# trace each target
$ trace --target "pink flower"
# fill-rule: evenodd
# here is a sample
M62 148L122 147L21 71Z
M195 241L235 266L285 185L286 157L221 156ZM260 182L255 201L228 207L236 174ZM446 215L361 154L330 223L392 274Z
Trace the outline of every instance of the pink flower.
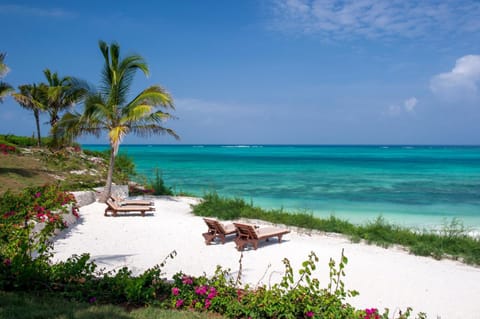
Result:
M190 285L194 283L193 282L192 278L187 276L183 276L182 279L182 283L186 285Z
M199 295L205 295L207 292L207 288L206 286L203 286L195 288L195 293Z
M175 307L177 308L181 307L184 303L184 300L182 299L178 299L176 302Z
M211 305L211 303L209 299L206 299L205 302L205 309L208 309Z
M3 215L3 218L9 218L11 216L15 215L15 211L11 211L6 213Z
M365 314L364 319L375 319L379 318L378 311L378 309L374 308L368 309L368 307L365 311L366 315Z
M11 260L7 258L7 260L6 258L3 262L4 265L8 267L9 266L11 265Z
M314 316L314 312L313 311L309 311L305 313L305 316L309 318L312 318Z
M173 288L172 289L172 293L175 297L176 296L179 294L180 290L179 288L175 287Z
M37 192L34 196L36 197L34 198L39 198L41 196L41 192Z
M207 297L209 299L214 299L212 298L216 297L217 293L216 289L213 287L211 287L210 290L210 292Z

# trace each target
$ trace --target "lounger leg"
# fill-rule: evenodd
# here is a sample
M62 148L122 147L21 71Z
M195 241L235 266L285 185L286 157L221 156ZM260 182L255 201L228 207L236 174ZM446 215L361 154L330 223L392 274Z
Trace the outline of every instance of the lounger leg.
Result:
M236 247L238 251L243 251L244 247L244 246L246 242L238 237L233 241L236 243Z
M278 242L280 243L282 239L282 236L284 235L279 235L278 238Z
M213 240L214 240L215 236L216 235L210 232L205 232L207 233L203 233L202 235L205 239L205 243L206 245L210 245Z
M145 217L145 211L141 211L141 216L144 217Z

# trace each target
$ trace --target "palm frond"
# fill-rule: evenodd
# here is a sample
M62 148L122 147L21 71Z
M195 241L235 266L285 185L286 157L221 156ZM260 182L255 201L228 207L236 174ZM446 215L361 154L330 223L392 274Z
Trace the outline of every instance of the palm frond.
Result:
M157 85L151 86L140 93L125 107L124 113L128 113L130 108L140 104L149 104L153 106L159 106L167 108L171 108L174 109L173 100L170 94L165 90L161 87Z
M19 92L13 93L12 96L22 107L26 109L36 111L34 110L45 111L46 109L46 104L45 93L42 87L35 84L28 84L19 86Z
M10 93L14 91L12 87L7 83L5 82L1 82L0 80L0 102L4 100L2 99Z
M0 53L0 77L4 77L9 71L9 69L7 65L4 62L6 55L6 53Z
M128 113L124 114L121 119L121 123L126 123L142 121L143 120L150 115L153 109L154 108L150 105L146 104L141 104L143 105L137 105L134 107L128 109Z
M169 113L158 110L158 111L155 112L150 114L150 115L146 120L150 122L160 123L164 122L169 119L177 119L176 117Z
M169 135L173 137L178 140L181 138L171 129L155 124L148 124L146 125L135 125L130 128L131 132L139 136L144 137L148 137L154 135Z

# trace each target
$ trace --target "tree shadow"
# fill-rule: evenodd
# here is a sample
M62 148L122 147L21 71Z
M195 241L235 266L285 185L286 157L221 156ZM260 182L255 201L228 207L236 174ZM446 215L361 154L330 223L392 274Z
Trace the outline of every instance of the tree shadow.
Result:
M4 167L0 167L0 175L13 174L28 178L33 177L39 175L39 174L36 170L20 168L14 168Z

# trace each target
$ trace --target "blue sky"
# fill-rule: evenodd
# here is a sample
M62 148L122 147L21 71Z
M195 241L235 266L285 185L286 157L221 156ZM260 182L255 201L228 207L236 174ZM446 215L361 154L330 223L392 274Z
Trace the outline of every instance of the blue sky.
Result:
M124 143L247 144L480 144L480 2L476 1L322 0L253 0L231 1L216 0L150 1L10 1L0 0L0 19L4 28L0 50L7 53L6 62L11 70L3 80L15 86L43 81L43 69L48 68L62 76L77 76L95 85L99 82L102 62L97 40L119 43L123 54L137 53L143 56L150 66L150 78L139 73L135 79L132 94L152 84L160 84L173 95L178 119L165 124L182 136L179 142L165 136L142 139L129 135ZM0 132L30 135L35 131L33 115L8 98L0 106ZM89 137L79 140L85 143L107 143L106 139ZM43 134L49 130L45 124Z

